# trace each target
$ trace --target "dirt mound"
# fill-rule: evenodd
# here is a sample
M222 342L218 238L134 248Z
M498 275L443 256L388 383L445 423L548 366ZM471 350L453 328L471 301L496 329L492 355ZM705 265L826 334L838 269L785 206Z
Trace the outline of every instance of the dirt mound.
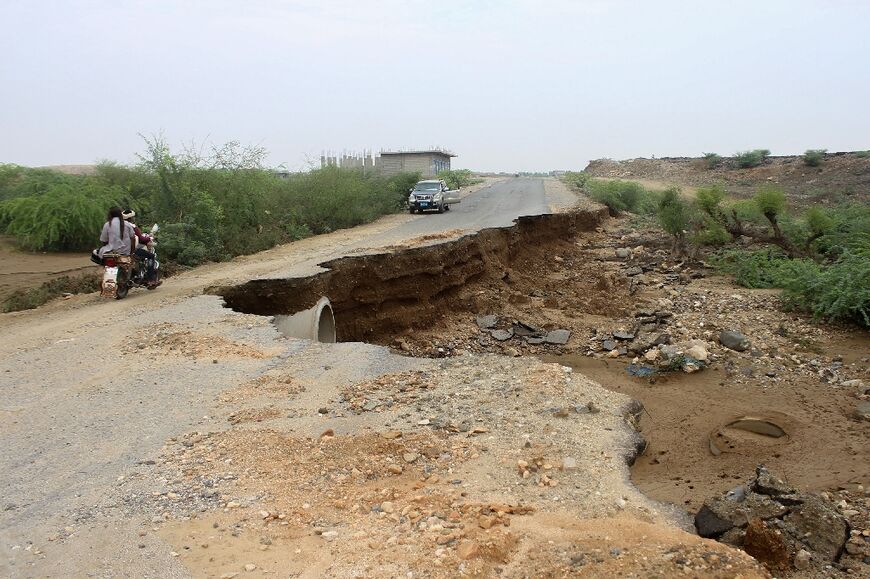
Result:
M584 171L596 177L648 181L655 183L694 187L721 184L729 194L739 197L749 197L760 184L771 183L781 186L791 198L800 203L821 203L847 199L866 202L870 197L870 157L859 156L854 153L834 153L826 155L819 167L806 166L801 156L782 156L770 157L758 167L741 169L736 167L727 159L718 167L709 170L703 158L671 157L652 159L641 158L618 161L603 159L591 161Z
M628 574L766 577L764 571L745 554L662 523L670 518L624 482L631 443L624 421L625 400L558 366L496 356L465 356L446 360L421 360L417 369L335 384L324 378L310 400L290 402L300 413L294 421L238 424L222 432L197 433L171 440L157 464L165 485L150 495L162 516L155 519L157 532L194 576L227 576L245 571L283 576L306 573L323 576L401 576L423 570L427 576L611 576ZM383 404L357 415L354 411L366 397L376 397ZM587 412L559 412L572 400L585 400ZM413 395L411 404L389 404ZM318 408L315 417L305 412L306 406Z

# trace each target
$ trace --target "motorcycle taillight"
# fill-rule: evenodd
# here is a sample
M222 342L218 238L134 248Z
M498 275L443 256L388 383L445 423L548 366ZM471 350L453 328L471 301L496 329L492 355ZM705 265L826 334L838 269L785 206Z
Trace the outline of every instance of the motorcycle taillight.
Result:
M115 267L116 263L114 258L104 258L104 265L107 267Z

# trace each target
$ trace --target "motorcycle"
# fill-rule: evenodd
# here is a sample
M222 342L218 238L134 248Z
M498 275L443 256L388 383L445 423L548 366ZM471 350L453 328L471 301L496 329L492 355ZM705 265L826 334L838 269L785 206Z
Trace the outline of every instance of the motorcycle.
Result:
M103 263L104 269L101 287L101 297L123 299L133 287L144 287L150 291L157 288L160 275L159 263L156 250L156 234L160 227L154 223L149 234L153 240L148 245L148 250L155 257L142 259L135 256L122 255L115 253L108 253L103 256ZM154 280L147 280L147 274L149 267L154 271Z

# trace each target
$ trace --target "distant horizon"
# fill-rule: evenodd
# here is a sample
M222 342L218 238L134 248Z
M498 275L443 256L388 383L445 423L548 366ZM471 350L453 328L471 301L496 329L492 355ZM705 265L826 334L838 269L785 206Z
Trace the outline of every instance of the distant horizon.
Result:
M609 160L617 162L631 161L640 159L655 160L686 159L702 159L704 155L659 155L618 158L606 157L599 157L587 160L581 167L555 167L547 169L539 169L535 170L518 168L505 170L482 170L465 167L452 167L452 169L469 169L476 173L549 173L555 171L582 171L591 161ZM115 163L125 166L136 166L136 162L126 163L110 159L103 159L93 163L63 163L44 165L20 165L32 169L50 169L59 170L65 168L95 168L104 162ZM807 150L792 154L778 154L772 151L768 158L773 159L779 158L802 157ZM264 166L263 169L276 171L285 170L291 172L304 172L310 168L288 169L278 165L276 166ZM852 154L866 151L866 149L854 149L856 150L833 151L827 150L825 155L837 155ZM732 158L734 154L721 155L725 159ZM0 164L5 163L0 159Z
M870 115L863 114L870 99L870 75L866 74L866 26L870 19L870 2L855 0L735 0L729 3L690 3L680 0L640 3L629 0L516 0L492 1L354 0L191 0L181 3L170 0L61 0L51 3L8 0L0 5L0 19L8 24L0 40L4 63L0 70L0 161L30 166L95 163L103 158L130 165L145 147L139 135L164 133L174 151L187 142L253 144L269 150L268 164L294 170L318 165L321 151L410 148L439 144L456 152L455 167L488 172L539 171L582 168L593 158L625 159L658 156L695 156L710 151L725 156L757 147L795 156L809 149L870 150Z

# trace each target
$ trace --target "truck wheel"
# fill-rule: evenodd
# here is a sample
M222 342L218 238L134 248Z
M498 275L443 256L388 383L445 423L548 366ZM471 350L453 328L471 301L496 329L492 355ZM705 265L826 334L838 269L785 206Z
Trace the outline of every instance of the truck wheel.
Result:
M445 207L443 203L441 204L439 204L437 211L439 214L444 213L445 209L443 208Z
M409 208L409 213L412 214L416 213L415 212L415 209L412 207Z

